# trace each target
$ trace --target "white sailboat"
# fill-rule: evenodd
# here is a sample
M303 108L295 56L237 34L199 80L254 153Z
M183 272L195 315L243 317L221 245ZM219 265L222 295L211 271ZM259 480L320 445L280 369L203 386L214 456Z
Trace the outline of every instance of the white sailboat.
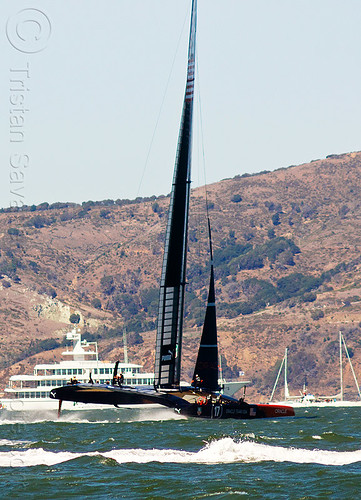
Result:
M295 408L306 407L342 407L361 406L361 394L358 382L351 360L349 353L343 334L339 331L339 358L340 380L340 391L338 394L330 396L316 396L308 392L306 386L304 385L302 392L300 390L300 395L291 396L289 392L287 375L288 371L287 365L288 361L288 348L285 349L285 354L282 360L270 398L269 402L273 401L274 396L282 371L284 371L284 400L279 403L282 404L288 404ZM350 366L351 370L360 400L354 401L344 400L344 393L343 370L343 349Z

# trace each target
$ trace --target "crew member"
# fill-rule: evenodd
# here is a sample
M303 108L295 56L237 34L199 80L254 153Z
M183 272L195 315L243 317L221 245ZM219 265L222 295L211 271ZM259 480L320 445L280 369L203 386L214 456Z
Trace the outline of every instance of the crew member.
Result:
M118 376L118 385L121 387L123 385L124 381L124 377L122 373L121 372Z
M191 384L196 388L198 387L199 389L202 385L203 381L198 374L195 374L194 380L192 380Z

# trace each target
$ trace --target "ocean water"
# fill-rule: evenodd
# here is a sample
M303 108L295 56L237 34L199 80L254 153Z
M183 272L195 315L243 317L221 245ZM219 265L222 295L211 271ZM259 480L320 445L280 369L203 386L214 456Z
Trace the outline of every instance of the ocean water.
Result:
M178 416L168 409L103 410L99 411L65 413L58 419L55 411L42 415L0 413L0 462L1 498L22 498L53 499L80 498L109 499L113 498L138 499L205 499L247 498L258 499L361 499L361 408L325 408L297 409L295 418L250 420L246 421L186 419Z

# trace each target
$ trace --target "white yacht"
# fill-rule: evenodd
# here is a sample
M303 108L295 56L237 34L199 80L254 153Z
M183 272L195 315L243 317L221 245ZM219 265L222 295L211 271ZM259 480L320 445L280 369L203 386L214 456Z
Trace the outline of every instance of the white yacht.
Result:
M72 347L61 354L67 359L58 363L41 364L35 365L33 375L14 375L10 377L8 385L5 389L6 398L0 398L0 408L10 411L44 411L57 409L57 402L48 396L52 388L69 384L71 379L75 379L81 383L92 381L104 384L111 383L114 369L114 362L99 361L97 343L81 339L81 334L74 329L66 335L66 339L72 341ZM125 358L123 363L119 363L118 372L124 376L123 384L129 386L154 386L154 373L141 373L142 365L128 363L125 346ZM64 401L63 410L83 410L100 409L102 405L75 403ZM104 404L104 408L110 408Z

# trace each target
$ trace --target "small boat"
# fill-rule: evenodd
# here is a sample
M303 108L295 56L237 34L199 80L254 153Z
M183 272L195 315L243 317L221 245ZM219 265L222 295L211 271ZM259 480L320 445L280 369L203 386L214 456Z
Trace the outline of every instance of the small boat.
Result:
M219 381L217 327L216 316L214 274L210 223L208 218L210 257L210 277L208 299L203 329L192 381L190 385L181 385L181 369L184 302L186 283L186 267L188 240L188 223L191 177L191 157L193 100L195 75L197 0L192 1L188 56L187 78L181 122L165 239L165 246L161 276L155 353L154 388L146 390L142 389L134 389L126 385L79 384L57 388L51 391L51 397L60 401L59 412L61 407L61 401L72 401L96 404L122 405L135 404L158 404L172 408L179 414L192 417L226 419L224 418L245 419L294 416L294 409L286 405L248 404L242 397L238 400L221 392ZM117 366L114 367L113 380L117 378Z
M72 347L61 354L67 359L56 363L36 364L32 375L23 374L10 376L8 385L4 391L7 397L0 400L0 409L5 407L7 411L35 411L40 412L54 409L54 401L50 397L50 391L55 387L68 385L70 381L75 379L81 383L86 383L92 378L102 384L110 383L114 369L114 362L107 362L99 360L97 343L81 339L81 333L75 329L66 334L66 339L72 342ZM124 362L118 364L119 371L123 374L124 382L131 387L152 387L154 382L154 373L143 373L141 365L128 362L125 346L125 357ZM94 406L82 404L65 403L64 410L82 410L99 409L99 406Z
M284 371L284 400L278 403L281 404L288 404L295 408L310 407L344 407L361 406L361 393L357 379L343 334L339 331L339 358L340 380L340 391L338 394L329 396L316 396L308 392L306 384L303 385L303 388L299 395L293 396L290 395L288 385L288 348L285 349L285 354L282 360L270 398L270 402L272 402L282 371ZM344 399L343 376L343 350L344 350L352 372L355 384L360 400L358 401L349 401Z

